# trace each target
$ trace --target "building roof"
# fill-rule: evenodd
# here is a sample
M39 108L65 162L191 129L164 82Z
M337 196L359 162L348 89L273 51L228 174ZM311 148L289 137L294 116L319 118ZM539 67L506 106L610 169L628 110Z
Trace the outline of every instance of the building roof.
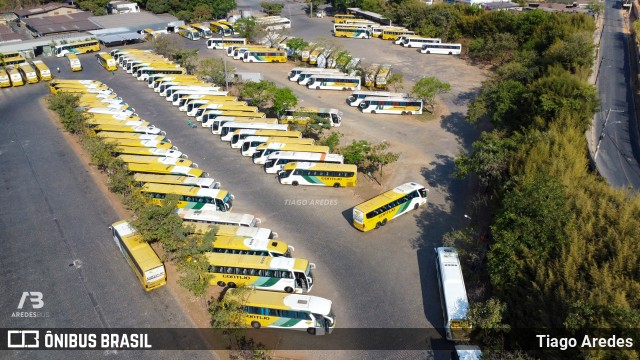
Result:
M93 16L88 19L101 28L133 27L159 23L165 23L169 20L165 17L163 18L159 17L152 13L148 12L141 12L137 13L131 13L117 14L102 16Z
M53 16L42 18L34 18L22 19L26 26L41 35L65 32L75 32L99 29L100 27L88 20L93 15L89 12L78 12L80 13Z
M14 32L13 31L10 27L5 24L0 24L0 35L10 34Z
M77 8L73 5L69 5L64 3L49 3L42 6L39 6L34 8L18 10L14 10L13 12L20 17L28 16L33 15L45 13L54 10L64 7L65 8L70 8L74 9Z
M16 33L10 33L6 34L0 34L0 42L13 42L22 40L22 36L20 34Z

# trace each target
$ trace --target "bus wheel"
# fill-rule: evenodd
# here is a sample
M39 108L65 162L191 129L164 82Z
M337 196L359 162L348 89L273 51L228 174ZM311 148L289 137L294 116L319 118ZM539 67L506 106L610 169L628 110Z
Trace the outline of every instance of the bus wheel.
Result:
M383 226L385 226L387 222L387 219L383 219L382 223L380 224Z
M221 287L225 287L226 284L222 281L218 281L217 284L217 285Z
M406 111L402 111L401 114L402 115L406 115L407 114Z
M419 206L419 204L415 204L414 206L414 210L417 210Z
M381 227L381 223L379 222L377 222L375 228L378 229Z
M316 90L320 90L320 86L316 86Z
M332 186L335 188L339 188L340 186L340 184L338 183L336 183Z
M371 111L372 114L376 114L376 111L374 110Z
M257 329L259 329L261 326L259 322L255 321L251 322L251 324L252 328Z
M293 186L297 186L300 184L296 181L293 181L292 184Z
M316 329L314 328L308 328L307 331L309 334L314 335L316 334Z
M449 52L449 55L452 55L452 52Z
M229 288L236 288L236 284L232 282L229 282L228 285Z
M430 51L428 51L425 53L430 54Z
M293 291L293 288L291 287L285 287L285 292L290 293L294 292Z

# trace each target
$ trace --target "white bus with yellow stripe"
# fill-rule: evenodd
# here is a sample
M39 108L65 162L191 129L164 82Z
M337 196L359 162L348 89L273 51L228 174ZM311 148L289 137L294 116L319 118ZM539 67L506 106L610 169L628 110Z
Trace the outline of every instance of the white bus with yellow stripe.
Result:
M194 163L190 160L182 158L162 157L157 156L137 155L123 154L118 156L118 159L122 160L125 163L143 163L154 164L158 163L166 165L183 166L198 168L197 164Z
M316 162L323 163L342 164L344 163L344 159L343 155L337 154L314 153L309 152L276 151L270 155L264 165L264 171L267 173L276 174L281 170L283 170L285 165L292 162Z
M225 212L221 212L214 210L184 209L177 209L176 214L185 221L198 222L213 225L227 225L243 227L251 227L249 228L257 227L261 222L261 220L250 214L245 214Z
M294 186L301 185L330 186L337 187L351 187L356 186L357 174L357 166L352 164L315 163L313 162L290 162L285 165L282 170L278 172L278 179L281 184L289 184Z
M242 156L253 156L256 150L256 148L262 144L269 143L283 143L288 144L311 145L315 145L315 140L311 138L278 137L250 136L242 140L242 144L240 148Z
M282 241L270 239L260 239L232 236L226 236L216 235L213 246L214 247L211 252L218 253L256 256L275 257L292 257L293 247Z
M241 129L240 129L235 131L230 142L232 148L241 148L243 144L244 139L248 137L254 136L265 137L270 137L274 136L284 138L301 138L301 132L297 131L290 131L268 130Z
M112 132L110 131L100 131L95 134L101 138L121 139L134 140L149 140L161 142L165 141L166 137L163 135L158 135L139 133Z
M257 289L293 293L307 293L313 288L313 276L312 271L316 266L305 259L282 257L273 257L218 253L211 252L204 254L210 266L207 274L211 285L234 288L240 286L244 286Z
M157 164L129 163L125 165L128 171L136 173L168 174L175 175L183 175L193 177L198 177L202 176L204 172L200 169L196 168L182 166L164 165L159 163Z
M403 115L422 114L423 110L423 102L421 99L392 97L366 97L358 106L363 113L380 114L394 114Z
M120 146L116 146L115 152L120 154L143 155L154 156L159 157L182 158L188 158L186 155L179 151L171 149L152 148L146 147Z
M335 315L332 309L332 301L316 296L283 293L255 290L245 294L246 290L240 290L229 289L225 294L224 300L243 311L245 324L255 329L263 327L306 331L313 335L322 335L331 333L335 326Z
M414 182L406 183L355 206L353 209L353 223L355 228L364 232L384 226L389 221L412 210L416 210L422 205L427 203L428 190L423 186Z
M166 184L146 183L141 187L141 192L150 198L152 202L158 205L162 205L166 196L175 195L179 198L176 207L197 210L230 211L232 210L234 196L225 190L219 189L200 188L193 186L170 185Z
M103 123L98 124L94 124L93 129L96 131L107 131L114 132L133 133L137 133L155 135L159 135L166 136L166 132L162 131L161 129L156 127L152 125L146 126L134 126L125 124Z
M239 237L243 238L264 239L266 240L278 238L278 234L267 228L230 225L222 225L191 221L183 221L183 227L190 229L195 233L200 234L204 234L212 230L216 230L216 236ZM230 213L221 213L225 215Z
M112 118L110 119L99 119L88 117L84 122L91 127L93 125L117 125L122 126L141 127L145 127L151 125L147 122L142 120L120 120Z
M152 140L128 139L116 138L106 137L101 140L104 142L118 146L135 147L149 148L168 149L166 150L172 149L177 150L171 143L162 141Z
M190 186L194 186L204 188L219 189L221 184L212 178L204 177L191 177L178 175L160 174L136 173L132 175L135 181L143 183L153 183L177 185Z
M278 143L266 143L257 146L255 153L252 155L254 164L265 164L270 154L280 151L316 153L329 154L330 150L328 146L298 144Z

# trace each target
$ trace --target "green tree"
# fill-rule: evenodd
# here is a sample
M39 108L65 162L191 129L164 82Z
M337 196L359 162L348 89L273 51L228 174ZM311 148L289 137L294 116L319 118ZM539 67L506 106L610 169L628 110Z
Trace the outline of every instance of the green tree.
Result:
M434 112L436 104L435 101L436 96L439 94L450 91L451 87L450 84L443 82L438 79L434 77L424 77L417 81L414 86L412 90L412 94L417 97L423 100L427 106L430 106L432 110L430 111Z
M175 54L183 49L182 43L176 38L172 36L168 35L160 35L151 40L150 44L154 52L169 58L173 58Z
M198 49L176 49L172 58L186 70L188 74L193 74L197 66L198 62Z
M251 18L242 18L235 21L234 27L240 36L245 38L249 41L255 41L261 32L260 26L258 24L255 19Z
M295 107L298 103L298 99L294 92L289 88L276 88L273 92L272 106L271 108L278 118L286 110Z
M239 93L241 97L249 102L251 105L260 107L261 108L265 108L272 102L274 97L274 93L277 88L274 82L265 80L262 80L258 82L248 82L241 84Z
M167 196L161 206L149 203L137 212L139 217L133 223L134 227L142 234L144 241L149 242L160 242L166 251L173 252L184 242L185 237L182 225L182 220L175 212L176 205L178 200L177 196Z
M210 6L206 4L199 4L193 9L192 18L193 21L198 22L209 20L213 18L212 12Z
M491 298L484 302L471 302L469 309L469 317L474 328L473 332L476 334L475 339L481 339L482 343L489 344L502 345L502 336L510 331L510 325L503 323L503 317L507 310L507 305L498 298Z
M75 134L80 134L84 131L85 115L76 109L79 107L79 97L72 93L57 93L48 97L48 107L52 110L57 113L62 124L66 131Z
M178 269L181 273L181 277L178 281L179 284L188 290L195 296L199 297L205 294L208 287L210 278L209 271L209 264L203 254L210 251L214 246L215 238L217 231L217 227L203 235L197 234L191 234L186 237L183 243L179 244L174 256L178 262Z
M294 59L299 58L301 55L301 51L306 48L309 44L308 42L301 38L290 38L292 39L288 39L286 43L288 48L292 50Z
M584 32L579 32L568 35L565 39L557 39L544 53L545 59L548 64L561 64L565 69L575 73L581 68L590 68L593 63L593 55L594 46L592 36Z
M235 0L216 0L210 2L213 18L219 19L222 18L226 18L227 14L231 11L237 8L237 4Z
M335 131L330 133L331 134L327 136L322 139L319 143L321 145L328 146L331 152L333 153L337 150L340 143L340 139L343 135L339 132Z
M181 10L176 13L176 17L180 20L182 20L187 23L191 22L193 19L193 12L189 10L184 9L182 10Z
M397 73L397 72L389 75L387 79L387 86L392 89L393 89L394 92L398 92L404 88L404 77L402 73Z
M371 143L365 140L352 140L351 144L344 147L340 148L340 152L343 156L346 164L355 164L360 169L364 168L367 156L371 149Z
M321 138L324 131L330 129L331 127L330 119L318 116L317 114L294 113L294 117L304 118L307 117L310 119L304 124L298 124L293 127L297 129L302 132L303 137L307 137L312 138L318 140Z
M389 151L390 143L386 141L371 146L369 153L367 155L367 162L372 170L379 172L379 183L383 182L382 181L383 175L383 168L395 162L400 158L400 154Z
M271 16L277 16L281 15L281 13L284 7L284 3L280 3L264 1L260 3L260 5L265 13Z
M198 63L195 69L194 73L199 77L207 81L212 83L221 85L226 84L225 79L225 68L223 60L218 58L201 58ZM227 76L232 78L233 74L233 69L227 69Z
M147 0L145 7L146 9L147 10L156 14L167 13L171 8L171 6L169 0Z

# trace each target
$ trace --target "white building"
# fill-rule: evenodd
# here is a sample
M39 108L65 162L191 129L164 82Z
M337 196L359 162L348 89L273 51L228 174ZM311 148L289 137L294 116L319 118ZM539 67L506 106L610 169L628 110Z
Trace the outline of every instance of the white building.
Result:
M135 13L139 13L140 11L138 4L130 2L118 0L113 0L115 1L110 1L107 5L107 12L110 14Z

